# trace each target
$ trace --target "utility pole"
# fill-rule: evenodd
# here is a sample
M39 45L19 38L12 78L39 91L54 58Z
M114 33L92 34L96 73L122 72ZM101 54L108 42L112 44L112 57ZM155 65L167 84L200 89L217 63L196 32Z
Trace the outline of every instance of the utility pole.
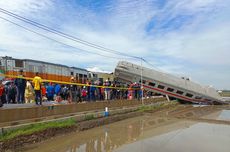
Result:
M8 56L5 56L5 75L7 72L7 62Z
M143 99L143 69L142 62L143 58L139 58L141 59L141 95L142 93L141 97L142 105L144 104Z

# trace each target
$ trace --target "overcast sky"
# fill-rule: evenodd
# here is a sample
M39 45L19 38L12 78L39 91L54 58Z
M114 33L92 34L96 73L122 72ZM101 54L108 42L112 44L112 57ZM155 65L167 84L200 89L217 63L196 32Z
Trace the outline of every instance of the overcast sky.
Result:
M0 0L0 7L7 10L60 31L67 33L81 39L113 50L136 56L142 57L149 61L153 66L150 67L179 76L190 77L192 80L205 85L211 85L218 89L230 89L230 0L67 0L44 0L40 1L36 0ZM58 36L25 23L0 12L0 55L3 56L7 55L17 58L26 58L51 62L94 70L105 71L113 71L118 61L124 59L141 65L141 62L136 59L131 59L104 52ZM51 38L72 46L67 46L25 30L2 19L2 17ZM107 56L117 58L110 58L93 54L94 53L101 54ZM85 53L82 49L89 51ZM142 65L149 67L146 63Z

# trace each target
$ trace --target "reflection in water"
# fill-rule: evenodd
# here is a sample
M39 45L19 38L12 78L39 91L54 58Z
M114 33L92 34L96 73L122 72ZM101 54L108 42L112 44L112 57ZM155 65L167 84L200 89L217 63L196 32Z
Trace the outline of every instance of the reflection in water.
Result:
M159 152L192 152L197 151L201 152L205 151L210 152L229 152L230 148L229 144L230 142L230 129L229 125L210 124L206 123L199 123L191 126L187 128L180 129L166 133L157 136L153 136L149 138L129 144L122 146L115 150L115 152L130 152L128 151L137 152L141 152L139 151L148 152L156 151Z
M226 120L230 121L230 110L222 110L222 111L218 118L220 120Z
M78 151L97 152L112 151L122 146L122 145L134 142L140 139L140 137L144 135L144 132L163 123L170 121L166 118L154 118L147 116L144 116L135 118L118 122L108 125L81 132L75 133L52 139L43 143L39 144L23 149L23 151L32 151L36 152L41 151L46 152L44 151L67 152L80 152Z
M96 152L119 151L135 152L146 151L152 152L153 150L165 152L170 151L180 152L189 151L216 151L227 152L229 151L230 135L230 128L228 125L224 125L201 123L196 124L196 122L187 121L175 119L171 119L162 117L147 116L143 116L121 121L108 125L81 132L75 133L54 138L55 139L48 140L43 143L38 144L22 149L22 151L41 152Z

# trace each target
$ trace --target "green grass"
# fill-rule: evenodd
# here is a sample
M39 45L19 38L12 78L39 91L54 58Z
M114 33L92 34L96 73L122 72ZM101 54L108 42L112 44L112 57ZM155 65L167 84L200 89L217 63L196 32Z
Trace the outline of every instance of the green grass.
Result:
M224 92L220 93L221 96L224 97L230 97L230 92Z
M6 131L1 135L0 136L0 141L2 141L12 139L19 136L24 135L28 135L51 128L61 128L71 126L72 126L77 123L76 122L74 119L69 119L67 120L59 121L43 123L33 124L20 128L12 130Z
M95 119L95 116L93 114L89 114L85 116L85 120L90 120Z
M162 103L157 105L150 106L148 105L144 105L138 108L138 111L141 112L153 111L154 110L163 108L169 106L173 106L177 104L177 102L170 102L166 103Z

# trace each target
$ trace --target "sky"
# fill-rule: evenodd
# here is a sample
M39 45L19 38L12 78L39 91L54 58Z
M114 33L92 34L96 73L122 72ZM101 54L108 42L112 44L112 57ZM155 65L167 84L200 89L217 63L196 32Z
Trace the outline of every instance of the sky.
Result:
M130 55L140 57L146 59L151 65L143 62L144 66L181 77L189 77L191 80L207 86L212 86L217 89L230 89L230 0L70 0L66 1L62 0L0 0L0 8L4 9L36 22L47 26L53 29L66 33L77 38L103 47ZM56 63L83 68L94 71L102 71L113 72L118 61L123 60L129 61L140 65L141 61L137 59L111 53L84 45L78 42L59 36L26 23L0 12L0 56L11 56L15 58L28 59L32 59ZM13 22L28 29L34 31L32 32L24 29L9 22ZM43 36L33 33L34 32L44 35Z

